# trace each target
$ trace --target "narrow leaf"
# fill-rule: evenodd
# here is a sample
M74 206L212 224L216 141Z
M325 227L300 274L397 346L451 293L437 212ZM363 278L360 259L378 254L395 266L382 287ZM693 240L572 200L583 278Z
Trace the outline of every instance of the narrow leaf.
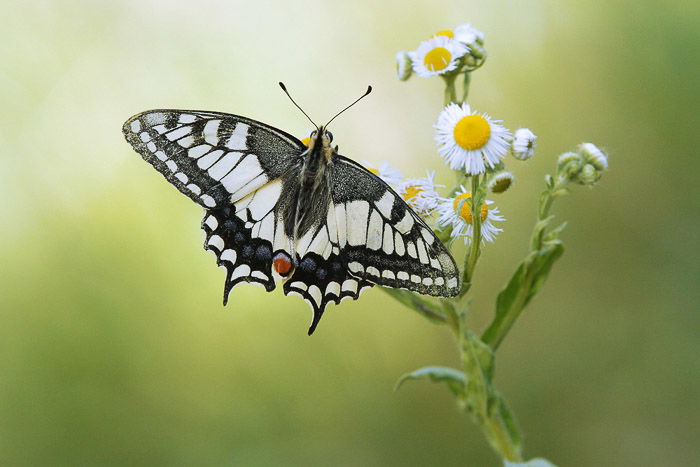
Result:
M556 465L545 459L541 458L534 458L530 460L525 462L515 462L504 460L504 467L556 467Z
M537 294L548 276L554 262L563 254L564 248L561 242L556 241L546 245L543 249L539 251L532 265L533 271L533 280L527 298L524 303L523 307L527 305L532 298Z
M431 366L433 367L425 367L403 375L399 379L396 384L395 390L399 389L405 381L410 380L426 379L436 383L439 382L444 382L452 393L457 396L464 394L466 382L466 378L463 372L447 367Z

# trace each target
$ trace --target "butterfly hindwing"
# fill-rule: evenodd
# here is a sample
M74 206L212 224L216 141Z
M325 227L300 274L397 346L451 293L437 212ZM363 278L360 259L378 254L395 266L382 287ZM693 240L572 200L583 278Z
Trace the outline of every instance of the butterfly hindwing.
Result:
M335 206L338 231L345 230L345 238L339 238L339 246L348 264L349 271L356 277L384 286L407 289L423 294L446 297L455 296L459 291L459 275L457 266L449 252L422 219L406 204L404 200L383 181L360 165L342 156L336 156L332 189L332 201Z
M459 290L459 276L457 266L448 251L425 223L387 184L361 166L341 156L336 156L334 160L332 190L326 218L297 241L298 266L294 274L284 286L285 294L295 293L302 296L312 307L314 315L309 333L313 332L324 311L326 305L332 302L337 304L343 298L358 298L362 290L375 284L405 289L436 296L455 296Z
M208 210L205 214L202 224L202 228L205 233L205 249L212 251L216 256L218 265L223 266L227 272L224 290L224 304L228 302L228 297L233 287L242 282L250 282L262 285L268 291L272 291L276 287L271 272L272 250L271 243L266 239L253 238L251 228L235 214L235 208L226 207Z
M346 258L342 254L338 246L337 232L332 204L328 210L328 216L319 224L302 236L296 244L297 264L295 272L284 285L285 294L295 294L301 296L311 306L313 313L312 323L309 329L309 334L313 333L324 312L326 305L332 302L336 304L346 298L358 299L362 291L374 285L360 278L355 277L348 271Z
M267 183L280 177L300 162L299 156L306 148L298 139L280 130L248 118L223 113L204 111L152 110L135 115L124 124L123 129L126 138L138 153L183 193L205 208L223 207L244 197Z

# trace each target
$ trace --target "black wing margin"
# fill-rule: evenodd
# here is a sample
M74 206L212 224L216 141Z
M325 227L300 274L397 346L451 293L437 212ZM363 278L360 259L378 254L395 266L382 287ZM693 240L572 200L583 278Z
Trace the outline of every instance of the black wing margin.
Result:
M431 230L387 184L361 166L341 156L335 156L331 197L326 218L296 242L297 267L293 275L284 285L285 294L297 294L306 300L314 312L309 334L314 331L329 303L339 303L342 298L358 299L361 291L375 284L411 290L423 294L444 297L454 296L459 292L460 280L457 266L451 255Z
M457 295L460 289L460 275L456 264L450 253L420 217L406 204L404 200L383 181L360 165L342 156L335 158L332 193L338 225L339 243L349 271L354 277L384 286L407 289L423 294L442 297L451 297ZM342 239L341 231L346 233Z
M273 127L248 118L218 112L178 110L150 110L131 117L123 126L123 132L127 140L137 152L181 192L205 208L222 208L246 196L270 181L278 178L301 162L299 156L306 148L297 138Z

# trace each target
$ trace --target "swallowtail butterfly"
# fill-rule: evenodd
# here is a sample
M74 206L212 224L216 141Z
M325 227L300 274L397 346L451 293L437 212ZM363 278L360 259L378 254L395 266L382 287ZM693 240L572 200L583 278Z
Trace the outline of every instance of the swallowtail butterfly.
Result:
M374 285L407 289L423 294L446 297L455 296L460 288L458 269L452 256L421 218L381 179L357 163L339 154L325 125L312 132L308 146L286 132L246 117L210 111L173 110L149 110L131 117L123 126L123 134L135 150L173 185L205 210L201 227L205 234L204 248L215 253L218 265L225 267L224 306L232 289L242 282L261 284L269 292L282 280L285 295L296 294L308 302L314 312L309 334L314 331L328 303L338 303L345 298L358 299L362 291Z

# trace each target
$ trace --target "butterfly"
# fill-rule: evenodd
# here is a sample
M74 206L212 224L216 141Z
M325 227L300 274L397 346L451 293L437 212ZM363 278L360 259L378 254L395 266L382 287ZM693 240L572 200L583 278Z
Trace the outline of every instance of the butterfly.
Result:
M135 150L173 185L205 210L201 227L205 234L204 248L216 254L217 265L225 267L224 306L234 286L243 283L259 284L271 292L281 280L285 295L299 294L311 307L314 315L307 334L312 335L330 301L336 304L346 298L358 299L362 291L375 285L406 289L423 294L444 297L456 296L460 288L460 278L454 259L433 232L396 192L381 179L359 164L339 154L327 125L319 126L310 135L308 145L288 133L250 118L220 112L160 109L142 112L128 119L123 126L124 136Z

